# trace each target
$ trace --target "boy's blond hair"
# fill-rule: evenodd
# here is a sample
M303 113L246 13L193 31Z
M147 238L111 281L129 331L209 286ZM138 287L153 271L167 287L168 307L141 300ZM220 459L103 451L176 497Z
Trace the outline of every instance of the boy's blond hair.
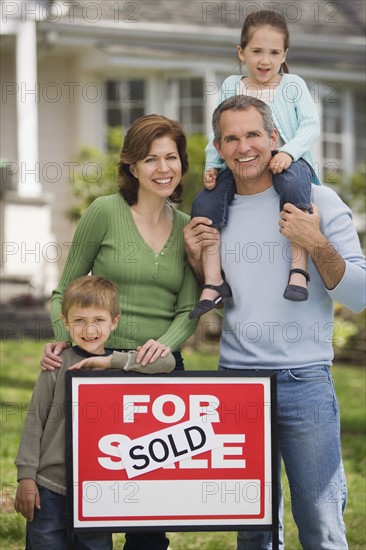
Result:
M63 295L62 308L62 314L67 320L67 314L72 306L77 305L83 308L96 307L103 309L108 310L113 320L120 312L118 289L114 283L104 278L97 276L88 275L80 277L71 282L66 288Z

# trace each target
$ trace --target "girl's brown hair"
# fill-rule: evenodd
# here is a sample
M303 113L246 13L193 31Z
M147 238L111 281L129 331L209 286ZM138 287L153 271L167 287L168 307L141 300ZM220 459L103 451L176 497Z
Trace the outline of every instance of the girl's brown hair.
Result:
M277 12L268 10L258 10L248 15L245 20L242 28L240 40L240 46L243 50L250 40L254 29L264 26L271 26L283 34L284 40L284 50L286 51L290 45L290 40L288 27L286 21L282 15ZM289 69L286 60L282 65L282 69L284 73L289 73Z
M120 156L118 167L118 185L120 193L129 205L136 204L138 196L138 190L139 184L138 180L131 172L130 168L132 164L147 157L151 148L152 143L155 139L167 136L171 138L176 144L182 167L182 176L188 171L188 161L186 137L180 124L176 121L167 118L161 115L151 114L140 118L133 122L126 134ZM169 198L170 201L176 203L181 201L180 197L184 188L181 181Z

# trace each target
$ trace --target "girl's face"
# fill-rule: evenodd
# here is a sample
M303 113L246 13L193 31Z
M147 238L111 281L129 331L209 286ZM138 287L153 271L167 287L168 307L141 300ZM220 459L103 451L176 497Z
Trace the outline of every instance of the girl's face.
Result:
M239 46L237 47L239 59L246 64L250 82L256 83L260 87L278 83L280 79L279 72L282 64L285 60L287 51L284 50L284 37L282 33L273 27L267 25L255 29L248 43L244 49Z
M138 179L139 183L138 197L145 195L152 195L166 199L170 196L181 181L182 173L182 169L181 162L176 143L170 136L165 136L155 139L152 143L149 153L145 158L131 165L130 169L132 174Z

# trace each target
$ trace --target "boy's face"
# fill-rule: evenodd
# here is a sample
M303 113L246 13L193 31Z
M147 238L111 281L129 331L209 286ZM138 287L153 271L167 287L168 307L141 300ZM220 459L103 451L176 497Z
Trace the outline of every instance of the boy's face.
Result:
M109 311L98 307L90 307L84 308L77 305L72 305L67 314L67 319L62 315L62 319L66 328L70 333L73 343L91 354L100 355L104 353L104 345L110 334L116 327L120 317L119 315L113 320Z

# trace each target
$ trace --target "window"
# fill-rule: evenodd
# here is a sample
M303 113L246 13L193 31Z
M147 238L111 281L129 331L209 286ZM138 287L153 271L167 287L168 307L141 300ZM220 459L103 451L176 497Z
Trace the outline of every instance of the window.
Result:
M129 127L133 121L145 114L145 84L143 80L130 81L126 80L110 80L106 82L107 111L106 112L107 125L112 127L121 126L125 128Z
M322 149L324 176L328 176L342 173L343 169L343 134L343 123L342 94L338 87L332 94L331 99L327 96L322 97L322 123L323 127L322 140Z
M179 119L188 133L205 133L204 122L204 116L203 101L202 97L203 93L203 79L199 78L187 79L178 79L179 109Z
M364 95L360 93L356 93L354 97L354 111L356 115L355 118L355 154L356 168L360 169L360 165L364 164L366 159L365 142L366 115L365 100Z

